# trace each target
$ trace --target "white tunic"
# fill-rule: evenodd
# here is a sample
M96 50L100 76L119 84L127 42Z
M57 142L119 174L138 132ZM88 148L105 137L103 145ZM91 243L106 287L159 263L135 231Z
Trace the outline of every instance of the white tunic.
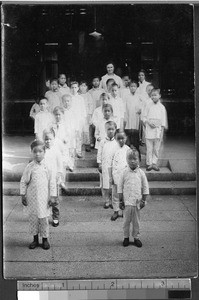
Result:
M132 92L126 99L126 107L125 111L126 111L125 115L125 119L126 123L125 129L134 129L138 130L139 126L139 113L141 109L141 104L139 98L140 97L136 94L133 95Z
M59 86L59 92L60 92L62 96L66 94L70 94L70 89L67 85L67 84L62 85L64 86L60 85Z
M60 106L60 107L64 106L62 104L61 96L62 96L60 92L58 91L54 92L50 90L45 93L45 97L48 99L49 111L52 112L53 112L53 111L56 106Z
M103 138L104 140L107 134L106 133L105 124L109 121L114 121L116 124L117 120L117 119L113 117L112 117L109 119L108 120L103 117L101 120L100 118L96 126L95 133L96 142L95 145L95 149L98 149L99 145L100 142L96 140L99 138L102 140Z
M34 120L36 115L40 110L40 108L39 104L36 103L35 102L31 108L29 116L33 118Z
M114 179L114 184L118 185L119 181L119 179L123 171L127 165L126 155L128 150L129 149L130 149L127 145L123 145L125 146L119 148L116 152L113 159L112 171L113 181Z
M36 114L35 118L34 129L34 133L37 134L39 140L43 141L43 131L49 127L49 124L53 122L53 115L48 111L40 111L40 112Z
M64 111L64 120L65 126L69 141L69 148L75 148L76 146L76 131L78 130L77 123L75 117L75 112L72 106L69 109L65 108Z
M146 91L146 87L150 84L151 84L151 83L144 80L145 81L137 83L139 84L139 85L136 91L137 95L138 93L141 99L143 98L141 97L146 97L147 95Z
M119 97L114 98L112 97L111 96L110 103L112 105L113 109L113 115L117 121L117 129L120 129L122 125L121 122L123 118L124 120L124 110L125 112L123 100Z
M76 121L78 130L81 132L83 131L83 127L85 123L86 117L86 108L84 98L80 95L76 94L78 95L72 95L72 105L74 110L75 116L74 116Z
M105 189L109 189L110 185L110 175L113 159L115 154L119 147L119 146L115 139L114 138L110 140L108 137L107 137L100 142L98 151L97 156L97 163L102 164L102 187Z
M127 166L122 173L120 177L117 192L123 194L125 206L126 205L136 206L139 199L139 202L142 198L142 194L147 195L149 194L149 188L147 179L145 173L138 167L134 170L132 170Z
M97 126L97 125L99 121L99 120L103 119L104 116L103 115L102 106L100 106L95 109L91 119L91 123L95 126Z
M93 108L94 110L98 107L100 106L100 98L101 94L105 92L105 90L99 87L100 88L94 88L93 86L93 88L89 90L89 94L90 93L93 100Z
M159 101L156 103L151 103L146 107L145 114L143 117L143 120L146 121L146 132L145 133L146 139L160 139L162 134L162 127L167 128L167 117L166 110L163 104ZM150 127L150 126L147 122L147 121L155 123L156 127L154 128Z
M50 216L50 210L48 206L49 196L57 196L55 177L52 174L52 169L50 169L44 158L40 163L33 161L27 165L23 173L20 183L20 195L26 195L28 206L27 204L26 210L29 215L35 215L39 218L44 218Z
M115 74L111 75L107 74L103 76L102 77L100 83L100 88L104 89L107 93L107 88L106 83L108 79L114 79L114 80L118 86L119 88L123 87L123 82L121 78L122 77L120 77Z

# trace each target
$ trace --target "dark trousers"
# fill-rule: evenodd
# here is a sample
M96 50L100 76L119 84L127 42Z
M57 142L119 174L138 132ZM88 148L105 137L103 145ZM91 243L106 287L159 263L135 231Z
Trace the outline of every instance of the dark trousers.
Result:
M92 123L89 127L89 131L90 143L91 144L95 145L95 127Z
M127 140L126 144L130 147L132 147L132 146L136 148L139 154L139 158L141 161L141 156L139 148L139 130L133 129L125 129L125 132L127 136Z

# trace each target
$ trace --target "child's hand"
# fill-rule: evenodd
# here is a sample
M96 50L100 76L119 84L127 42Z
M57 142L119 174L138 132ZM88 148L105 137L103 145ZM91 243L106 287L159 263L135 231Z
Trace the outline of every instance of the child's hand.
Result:
M22 195L22 203L25 207L26 206L28 205L27 200L25 195Z
M102 165L100 164L99 163L98 170L101 174L102 172Z
M53 205L53 203L57 202L56 201L56 197L50 197L49 202L48 200L48 205L49 207Z
M140 209L144 208L145 206L145 201L143 200L141 200L140 205Z
M97 137L97 141L100 142L101 140L100 136L98 139Z
M152 128L156 128L156 125L154 123L150 122L148 122L149 126Z
M119 208L122 210L126 209L125 208L124 200L123 202L122 200L119 204Z

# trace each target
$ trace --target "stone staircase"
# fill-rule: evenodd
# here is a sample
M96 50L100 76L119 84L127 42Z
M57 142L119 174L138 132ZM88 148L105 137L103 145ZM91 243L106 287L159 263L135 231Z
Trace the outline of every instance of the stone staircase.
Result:
M147 172L145 168L145 158L143 155L140 166L145 172L149 182L150 192L151 195L187 195L196 194L196 184L195 163L195 159L160 159L159 164L160 168L160 172L153 171ZM84 158L76 160L76 167L73 173L69 172L66 173L66 189L61 191L62 195L101 195L101 190L99 184L99 176L96 159L96 151L94 150L90 153L84 152ZM28 161L25 163L18 163L11 171L5 170L3 174L3 191L4 195L19 195L19 182L24 168Z

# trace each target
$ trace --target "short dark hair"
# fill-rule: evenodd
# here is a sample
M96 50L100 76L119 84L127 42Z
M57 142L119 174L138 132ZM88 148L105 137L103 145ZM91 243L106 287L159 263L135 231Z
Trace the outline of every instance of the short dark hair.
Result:
M118 84L116 82L112 84L112 87L117 86L119 88Z
M100 80L100 76L98 75L96 75L92 77L92 81L97 78Z
M51 134L55 137L55 131L53 127L52 127L48 129L45 129L43 132L43 139L45 140L46 135Z
M115 81L113 78L109 78L106 82L106 84L107 86L109 82L112 81L113 81L112 85L113 83L114 85Z
M136 84L138 87L138 82L134 80L132 80L129 82L129 86L133 84Z
M107 103L108 104L104 104L102 107L102 110L105 110L106 108L110 108L113 114L113 108L111 104Z
M151 92L151 94L154 92L158 92L161 96L161 92L159 88L153 88Z
M110 126L114 126L116 130L117 128L117 124L113 121L108 121L105 123L105 127Z
M63 115L64 113L64 109L60 106L56 106L53 110L53 114L54 114L58 111L60 111Z
M86 80L81 80L80 82L80 86L82 84L86 84L88 87L88 84Z
M146 75L146 71L144 69L140 69L138 73L139 75L140 72L144 73L145 77Z
M38 146L42 146L42 147L45 152L45 145L43 141L38 140L34 140L30 145L31 151L36 147Z
M77 84L79 87L79 83L76 81L71 81L70 86L73 86L71 85Z
M50 84L54 81L58 83L58 79L56 78L51 78L50 80Z
M126 155L126 157L127 161L130 157L134 158L135 157L139 159L139 154L138 150L134 147L129 149L128 148Z

